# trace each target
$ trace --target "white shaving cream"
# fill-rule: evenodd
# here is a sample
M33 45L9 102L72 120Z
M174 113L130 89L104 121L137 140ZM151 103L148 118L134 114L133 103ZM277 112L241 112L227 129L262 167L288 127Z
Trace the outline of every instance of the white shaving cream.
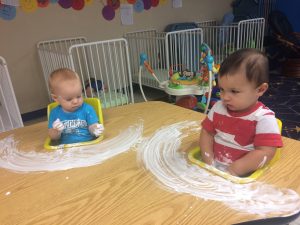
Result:
M23 152L18 150L17 145L17 141L14 140L13 136L10 136L4 139L0 140L0 167L16 172L30 172L53 171L65 170L74 168L85 167L99 164L108 159L114 156L127 151L141 139L143 131L143 124L141 123L131 126L112 139L103 141L97 144L71 148L55 150L50 152L41 152L35 151Z
M190 132L200 128L199 123L192 121L186 121L164 127L158 130L150 137L144 140L138 147L138 158L144 165L163 185L172 190L181 193L187 193L200 198L210 200L221 201L230 207L236 210L253 214L287 216L295 213L300 210L300 200L299 196L295 191L288 189L280 189L264 183L257 182L246 184L235 184L221 177L212 174L206 170L196 165L190 164L187 159L186 153L180 151L182 139ZM182 131L188 128L188 131Z
M264 156L262 161L258 166L258 168L262 168L265 164L267 160L267 156Z

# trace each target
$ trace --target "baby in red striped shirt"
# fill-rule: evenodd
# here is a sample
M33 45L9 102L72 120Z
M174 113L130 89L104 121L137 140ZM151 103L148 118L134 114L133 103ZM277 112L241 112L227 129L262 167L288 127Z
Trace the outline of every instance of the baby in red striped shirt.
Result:
M220 90L221 101L217 102L212 108L206 118L202 123L202 128L200 136L200 141L201 155L204 162L210 165L217 165L227 170L231 174L237 176L244 176L254 171L268 163L274 156L277 147L282 147L282 140L275 116L274 112L269 109L258 100L268 89L268 77L269 73L268 66L268 60L265 54L255 49L240 49L226 58L221 65L218 77L218 83Z

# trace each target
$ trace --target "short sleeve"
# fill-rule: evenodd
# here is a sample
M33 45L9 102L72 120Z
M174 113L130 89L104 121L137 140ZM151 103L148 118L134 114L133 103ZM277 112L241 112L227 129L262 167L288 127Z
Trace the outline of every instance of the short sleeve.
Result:
M91 124L99 123L99 120L94 109L91 105L87 104L85 106L86 120L88 125L93 125Z
M278 147L282 147L283 145L281 136L279 128L275 116L270 114L268 114L263 116L257 121L256 130L256 134L254 140L254 146L265 146Z
M205 118L201 124L204 129L210 133L216 134L214 133L216 133L213 123L213 116L217 107L217 102L211 109L208 114L206 118Z

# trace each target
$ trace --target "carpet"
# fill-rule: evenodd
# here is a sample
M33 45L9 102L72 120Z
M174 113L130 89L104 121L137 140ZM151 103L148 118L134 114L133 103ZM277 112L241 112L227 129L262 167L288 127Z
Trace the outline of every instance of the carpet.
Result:
M300 140L300 78L282 76L282 75L275 73L271 73L270 76L269 88L267 92L260 99L265 105L275 112L277 118L281 120L283 124L282 131L282 136L298 140Z

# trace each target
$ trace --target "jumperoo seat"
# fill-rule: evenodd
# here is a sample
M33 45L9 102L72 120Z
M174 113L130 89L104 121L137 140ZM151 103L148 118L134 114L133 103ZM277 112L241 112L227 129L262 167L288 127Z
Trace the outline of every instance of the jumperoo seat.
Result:
M100 136L93 140L89 141L76 143L66 144L60 144L56 145L52 143L51 139L48 136L46 139L44 144L44 148L48 150L55 150L65 148L76 147L94 144L99 143L103 138L104 137L102 133ZM94 109L98 118L100 123L103 124L103 117L101 105L100 100L97 98L86 98L85 97L84 102L92 106ZM50 112L59 104L56 102L52 102L54 103L50 103L47 108L47 117L49 121Z
M241 184L253 182L254 181L258 178L269 168L276 162L278 161L281 155L281 149L279 148L276 149L276 152L274 156L270 162L264 166L258 169L252 173L248 176L244 177L240 177L234 176L230 174L220 170L213 166L209 165L205 163L201 160L201 151L199 147L194 147L188 154L188 159L193 163L205 169L232 182ZM277 118L277 123L281 134L282 126L282 122L278 119Z

